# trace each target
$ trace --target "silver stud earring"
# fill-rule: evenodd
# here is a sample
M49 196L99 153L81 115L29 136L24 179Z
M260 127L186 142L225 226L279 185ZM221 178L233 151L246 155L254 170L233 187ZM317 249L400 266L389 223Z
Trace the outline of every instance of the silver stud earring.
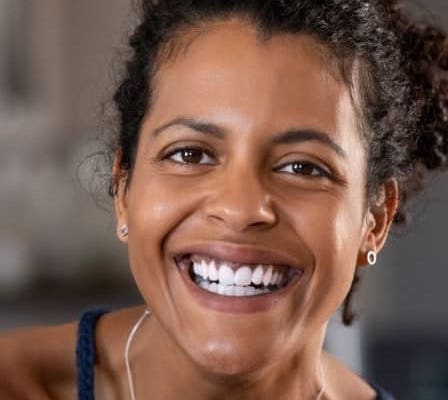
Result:
M120 228L120 232L123 237L127 237L129 233L128 228L129 227L125 224Z
M372 266L376 264L377 258L377 253L375 251L371 250L367 253L367 260L369 264L370 265Z

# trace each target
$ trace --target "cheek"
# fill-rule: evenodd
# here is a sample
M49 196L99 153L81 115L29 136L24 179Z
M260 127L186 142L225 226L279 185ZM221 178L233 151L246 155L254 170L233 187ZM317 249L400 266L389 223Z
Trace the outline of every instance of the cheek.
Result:
M194 199L194 190L191 190L191 185L186 184L182 185L179 181L165 175L149 174L135 174L129 194L128 210L129 228L138 235L144 234L149 235L160 243L169 232L173 228L188 216L189 212L192 208L191 204Z
M311 304L326 304L328 314L333 312L341 303L345 297L350 287L355 269L361 234L363 204L362 197L359 193L350 193L344 192L337 196L326 194L318 194L312 198L304 199L300 202L295 202L294 207L289 207L288 213L298 237L303 241L304 246L312 256L313 265L309 272L312 276L310 278L311 290L307 292Z
M339 213L335 213L327 225L325 239L320 241L321 245L321 259L317 266L323 273L319 277L330 291L333 288L341 292L344 297L349 288L352 281L356 265L357 256L359 245L358 246L360 231L360 220L356 221L352 218L352 214L346 210L342 209Z
M192 182L187 182L164 175L147 173L136 169L129 191L128 200L128 218L129 232L128 249L132 269L145 268L149 265L159 265L163 262L164 248L170 233L180 225L192 214L197 206L197 190L192 190Z
M128 243L128 254L131 270L140 292L147 303L152 305L154 310L164 310L165 315L176 315L173 305L172 292L170 288L175 265L172 260L166 259L165 249L171 233L189 217L195 208L196 191L191 189L191 185L182 185L168 176L148 172L141 168L136 168L129 188L127 208L129 232Z

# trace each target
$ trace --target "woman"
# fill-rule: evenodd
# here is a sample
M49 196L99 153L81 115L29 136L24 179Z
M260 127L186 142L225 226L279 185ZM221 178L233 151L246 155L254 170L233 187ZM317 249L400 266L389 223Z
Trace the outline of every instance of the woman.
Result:
M448 67L444 33L432 27L414 25L394 1L356 0L184 1L142 1L142 20L129 41L133 51L125 76L114 97L120 118L111 190L115 203L118 237L128 248L131 269L146 304L140 307L111 313L88 312L80 322L58 327L22 331L3 336L0 366L1 399L191 399L392 399L383 389L358 377L322 350L328 319L343 302L345 323L351 323L350 300L358 268L374 263L393 223L403 223L407 198L420 187L425 171L445 168L448 149L446 94L448 86L441 73Z

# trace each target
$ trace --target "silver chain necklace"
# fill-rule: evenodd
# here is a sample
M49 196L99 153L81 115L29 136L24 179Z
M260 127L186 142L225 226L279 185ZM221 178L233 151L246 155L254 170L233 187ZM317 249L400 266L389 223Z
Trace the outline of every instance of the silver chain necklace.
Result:
M132 328L128 336L126 343L124 355L128 383L130 395L131 400L136 400L135 389L129 357L130 347L133 339L138 330L144 321L151 313L150 309L146 309ZM325 388L325 383L322 364L320 366L320 373L323 384L315 400L320 400L323 395Z

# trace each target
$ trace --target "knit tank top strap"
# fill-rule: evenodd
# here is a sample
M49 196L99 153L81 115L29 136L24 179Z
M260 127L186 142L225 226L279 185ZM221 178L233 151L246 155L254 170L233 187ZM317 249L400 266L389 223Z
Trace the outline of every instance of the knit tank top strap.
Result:
M94 377L95 355L96 348L95 343L95 327L98 320L107 311L100 309L87 311L81 318L78 327L77 345L76 350L77 374L78 400L94 400Z
M376 391L377 392L377 396L376 400L395 400L395 397L389 392L379 385L374 383L369 383Z

